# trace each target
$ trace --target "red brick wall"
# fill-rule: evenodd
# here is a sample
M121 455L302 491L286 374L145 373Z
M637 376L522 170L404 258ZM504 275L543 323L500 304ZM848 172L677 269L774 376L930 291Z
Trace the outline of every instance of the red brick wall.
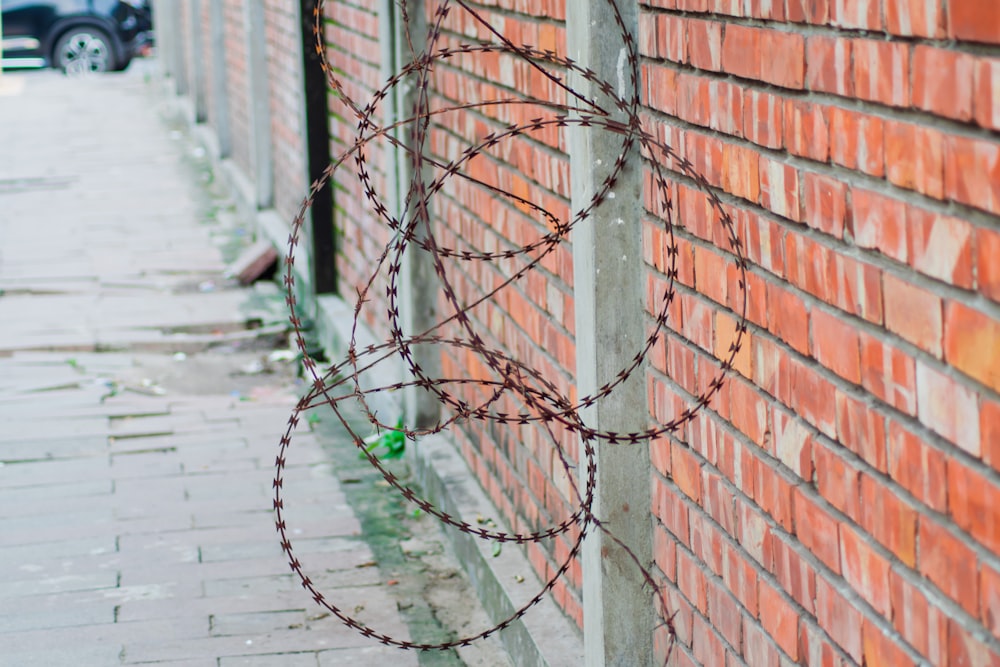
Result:
M1000 665L1000 421L1000 115L1000 5L987 1L797 0L745 3L726 0L661 0L643 3L640 30L649 124L698 167L735 221L749 257L749 332L730 380L708 409L674 440L655 445L656 564L668 578L681 648L675 664L746 664ZM705 198L688 179L674 175L674 201L680 213L680 305L667 352L648 372L654 415L662 418L687 405L717 369L733 338L740 293L730 254L705 216ZM646 258L653 281L662 280L662 258L650 242ZM646 239L656 241L653 211L651 205Z
M747 256L748 330L724 388L684 430L651 445L656 564L664 578L678 633L676 664L1000 665L1000 271L1000 5L989 0L653 0L639 3L645 125L692 163L735 222ZM735 336L742 293L733 257L705 193L668 162L680 269L666 344L653 352L647 378L652 419L664 422L691 405L718 372ZM469 314L485 341L540 371L571 397L574 368L573 270L569 246L561 246L530 273ZM471 466L511 526L527 532L560 520L570 511L568 484L545 431L529 427L500 427L470 423L452 431ZM517 201L493 199L481 186L453 175L433 201L437 241L457 249L512 249L544 234L544 222ZM542 131L507 140L465 165L464 173L518 194L565 218L570 208L565 136ZM380 84L378 21L369 4L329 1L324 24L329 56L351 97L364 106ZM372 214L350 162L335 177L341 293L352 302L391 235L386 225ZM558 93L511 59L471 54L436 64L431 103L438 106L529 91L558 101ZM562 1L486 0L475 5L512 40L566 53ZM539 109L511 105L440 115L428 136L428 151L451 161L487 132L540 115ZM242 2L227 0L227 59L235 161L250 174ZM288 61L271 67L277 173L299 173L295 97L283 78ZM497 262L446 262L445 270L461 301L470 302L525 264L519 257ZM643 237L651 314L665 284L665 238L652 188L647 188ZM331 94L332 153L338 155L355 142L357 119ZM489 377L483 362L458 348L443 351L444 377ZM461 8L452 7L442 44L489 39ZM564 538L527 550L539 574L549 574L569 548ZM581 620L578 567L554 591L569 615ZM365 152L374 188L385 193L383 145L374 141ZM291 27L277 0L268 0L269 34L281 44ZM385 318L378 307L367 309L366 323L384 335ZM452 386L457 396L478 405L483 391ZM293 187L277 184L279 208L288 209ZM576 457L573 435L554 433ZM496 411L519 411L523 406L505 402Z
M564 243L542 257L540 265L498 292L493 301L470 310L470 326L490 349L498 349L542 374L564 397L576 398L571 387L575 364L572 250ZM514 427L472 420L451 431L463 454L510 527L521 534L544 530L568 518L577 504L547 429L533 425ZM488 189L467 179L451 177L433 201L437 243L458 251L501 252L533 243L556 226L512 197L496 199ZM561 222L569 218L570 181L565 129L547 128L504 139L465 164L460 172L541 206ZM434 71L432 109L488 100L520 98L523 92L557 103L566 103L566 94L520 59L494 54L467 54L436 62ZM540 117L551 117L554 112L535 105L508 104L438 115L429 137L429 152L443 163L456 159L469 146L478 145L487 134ZM506 0L468 4L492 25L499 26L512 42L565 52L564 16L560 7ZM446 274L462 304L472 303L542 255L539 251L495 261L447 261ZM444 23L440 48L492 40L492 36L471 14L455 7ZM503 382L479 356L463 349L444 348L441 376L483 378ZM575 533L527 545L527 555L540 575L549 576L566 560ZM579 566L574 566L553 590L556 599L577 622L582 622ZM458 386L451 389L471 406L481 405L491 396L491 386ZM577 437L554 425L553 433L564 446L570 462L577 462ZM525 405L507 396L493 406L493 412L512 414L531 412ZM469 334L454 327L444 335L468 338ZM453 307L442 303L441 312L449 316Z
M301 28L297 4L282 0L265 0L265 23L270 102L272 147L274 164L274 208L285 219L290 221L297 212L308 189L306 159L306 133L304 125L304 93L302 75Z
M225 36L226 83L228 99L229 126L232 139L232 160L252 183L254 179L255 169L253 159L253 150L250 138L250 110L248 71L248 54L246 46L246 25L244 0L225 0L224 8Z
M338 279L341 293L353 303L359 290L365 287L375 268L375 262L391 239L389 226L374 214L358 178L355 162L352 157L336 172L333 184L334 190L335 224L338 235L337 249ZM339 71L345 94L363 109L370 102L374 92L384 84L379 73L379 29L376 9L368 2L364 6L342 1L328 1L325 5L325 41L330 65ZM335 159L356 143L358 119L344 102L331 93L330 102L331 154ZM376 141L368 144L363 153L372 185L383 198L386 194L384 142ZM388 332L384 308L370 307L363 312L366 324L383 336ZM378 303L385 293L381 289L371 297ZM383 119L376 115L374 122L380 125Z

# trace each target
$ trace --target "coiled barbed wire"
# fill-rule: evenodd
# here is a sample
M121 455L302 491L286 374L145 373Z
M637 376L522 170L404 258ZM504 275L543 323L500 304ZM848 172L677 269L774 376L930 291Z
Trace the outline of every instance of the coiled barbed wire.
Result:
M317 603L362 635L401 649L448 650L486 638L513 624L544 597L572 565L588 532L597 529L623 548L656 599L669 636L666 662L673 648L674 632L666 596L647 566L591 512L596 484L595 442L639 445L680 429L722 388L724 376L732 367L746 331L746 261L732 220L707 182L685 158L641 126L638 51L615 0L608 0L627 56L632 95L625 99L595 72L556 52L513 43L465 0L439 0L434 7L425 42L419 49L405 31L411 60L385 82L364 106L353 99L328 59L323 34L324 0L317 0L313 20L315 44L329 87L357 120L356 142L335 158L311 188L292 222L285 260L284 284L294 337L312 385L289 418L276 459L273 506L282 546L292 570ZM284 473L293 434L304 411L329 406L365 458L401 496L441 522L480 539L520 544L538 542L579 529L568 553L536 595L502 622L477 634L437 644L417 643L392 637L362 623L328 599L312 580L294 550L285 516ZM539 371L512 357L506 350L488 347L469 316L469 310L488 302L532 271L608 198L628 160L643 159L649 166L666 235L667 282L652 329L628 364L596 391L573 402ZM663 172L663 161L695 183L704 192L722 227L740 273L739 323L719 373L678 417L638 432L620 433L589 428L578 413L607 396L637 371L664 334L679 272L669 183ZM411 440L442 431L460 421L479 420L506 426L535 424L545 431L567 476L576 507L568 517L538 531L519 533L476 527L437 508L386 468L349 421L342 402L358 403L374 429L399 432ZM346 358L322 371L307 351L302 319L298 316L294 264L305 218L315 196L330 183L336 171L352 160L370 209L394 234L377 259L371 276L357 294ZM463 168L475 157L504 141L550 128L591 127L620 135L623 143L610 171L588 204L565 221L538 204L471 175ZM506 198L543 218L549 231L518 248L492 252L444 247L437 242L429 203L450 178L460 178L491 193L494 198ZM436 64L451 58L489 55L518 58L553 83L571 102L561 103L524 94L430 108L430 76ZM445 114L506 105L532 105L552 114L489 133L448 163L424 153L432 120ZM398 283L405 251L429 253L450 315L421 333L406 335L401 328ZM377 140L387 142L410 157L413 177L398 218L378 196L367 165L366 147ZM430 392L447 409L435 425L413 428L380 421L368 397L410 387ZM527 263L471 303L463 304L447 276L444 261L485 262L509 260L523 256ZM412 348L418 344L448 347L478 355L494 378L431 378L414 358ZM389 275L385 302L389 334L384 342L360 347L357 341L364 308L383 269ZM445 19L451 11L464 11L496 40L440 47ZM415 86L416 94L411 116L382 127L374 121L377 109L403 81ZM363 389L360 377L393 356L402 360L411 380ZM574 467L553 427L582 440L585 471L583 489L576 483ZM581 93L548 67L575 75L598 91L603 104ZM471 405L448 387L481 387L487 396L479 405ZM524 408L516 412L498 412L491 409L512 393ZM409 25L407 1L398 2L403 25ZM435 168L440 175L426 183L424 166ZM399 140L396 131L410 126L410 141ZM458 326L460 334L447 336L442 333L447 325ZM611 107L626 120L611 118Z

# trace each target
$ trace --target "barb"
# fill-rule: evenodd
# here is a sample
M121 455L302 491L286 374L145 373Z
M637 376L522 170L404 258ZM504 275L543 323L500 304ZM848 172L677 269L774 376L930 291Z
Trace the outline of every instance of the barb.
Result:
M731 369L746 332L746 262L733 222L716 195L690 162L643 128L639 114L638 53L614 0L608 0L629 58L633 95L619 98L611 84L563 55L512 42L467 0L439 0L434 8L425 44L415 44L407 30L405 40L412 58L363 104L354 99L328 59L323 37L324 0L319 0L314 12L314 36L328 84L358 122L356 140L314 182L293 221L288 242L284 282L294 335L313 385L291 414L277 454L273 496L277 529L290 566L316 603L368 638L405 649L446 650L497 634L530 610L571 567L588 532L601 531L623 547L656 600L670 637L667 659L673 646L673 614L651 570L592 513L596 481L594 443L649 445L689 423L723 386L723 375ZM536 595L504 621L473 636L433 645L403 641L366 626L323 596L295 554L285 518L283 478L293 434L304 411L328 406L368 461L399 494L442 522L480 539L521 544L544 541L577 531L566 557ZM504 292L538 269L567 239L574 226L591 216L608 197L626 164L636 155L636 144L649 167L666 238L667 282L650 332L627 365L595 392L571 401L543 372L486 343L468 313L501 300ZM579 416L580 410L601 401L640 369L651 350L663 340L679 271L671 192L664 165L692 180L705 194L725 233L740 276L739 320L735 338L717 376L678 418L631 433L606 432L588 427ZM411 439L445 430L458 422L471 420L511 427L534 425L549 438L569 481L575 509L564 519L534 532L512 533L473 526L433 506L383 466L349 421L347 403L359 406L374 429L400 432ZM307 353L295 295L294 254L312 198L351 161L369 207L393 235L375 260L371 276L358 290L346 359L323 370ZM520 194L473 175L472 161L505 142L573 126L594 128L621 136L621 148L609 174L587 205L566 220ZM498 201L504 199L542 222L547 231L519 247L493 250L446 245L435 231L429 204L451 179L460 179ZM435 67L453 58L514 58L542 76L572 101L567 103L522 94L430 107L431 80ZM425 150L433 122L455 113L499 109L513 104L543 109L549 114L490 133L448 163ZM451 312L424 332L405 335L399 317L399 279L405 252L425 252L431 257L443 300ZM437 425L412 429L381 421L368 401L377 394L415 386L434 395L446 410ZM413 175L399 218L381 201L367 163L366 151L373 142L386 142L409 157ZM414 360L413 347L428 345L477 357L493 377L432 377ZM472 299L465 299L449 278L448 262L475 265L496 262L512 267L515 259L523 264ZM385 301L389 334L384 342L361 348L357 340L366 305L374 301L376 283L386 275ZM445 22L451 11L465 12L498 42L445 44ZM416 86L416 99L409 117L384 127L375 122L378 109L403 82ZM411 380L364 389L361 378L393 356L401 358ZM579 487L576 468L565 448L565 437L580 438L585 482ZM599 92L605 106L567 84L570 72ZM480 389L478 405L465 401L469 387ZM610 107L627 116L626 122L611 119ZM399 3L404 22L409 16L406 0ZM398 130L410 129L408 142L397 138ZM522 407L504 412L498 408L509 403ZM425 168L433 170L435 178L424 179Z

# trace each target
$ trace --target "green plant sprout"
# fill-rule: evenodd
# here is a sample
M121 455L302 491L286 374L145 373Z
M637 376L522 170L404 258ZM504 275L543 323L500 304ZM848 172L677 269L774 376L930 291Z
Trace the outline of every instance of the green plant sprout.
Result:
M406 441L406 436L403 430L403 420L401 416L396 424L395 429L388 429L381 433L376 433L364 439L365 451L369 453L373 453L379 458L385 460L401 459L405 453ZM385 450L382 454L374 453L380 448ZM359 455L363 458L363 454Z

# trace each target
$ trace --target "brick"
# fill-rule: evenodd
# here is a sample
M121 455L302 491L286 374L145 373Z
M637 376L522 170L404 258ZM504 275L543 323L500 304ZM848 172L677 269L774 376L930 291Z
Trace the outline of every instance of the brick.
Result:
M973 117L973 93L975 58L969 54L918 44L913 51L913 102L916 107L952 119L968 122Z
M829 121L826 107L816 104L789 99L785 101L785 107L783 113L784 133L784 145L791 153L825 163L829 158Z
M852 188L851 192L852 202L852 214L849 221L848 229L854 237L855 244L863 248L871 248L901 262L907 262L906 205L899 200L891 199L867 190Z
M947 477L949 513L954 519L957 526L971 535L993 553L1000 553L1000 521L997 513L1000 506L1000 489L984 475L956 459L952 458L947 460Z
M893 625L903 639L935 665L947 665L948 617L938 604L932 604L918 587L906 579L897 570L891 570L890 575L890 586L893 612L892 617Z
M945 324L944 349L946 361L962 372L996 391L1000 391L1000 321L958 302L950 301L945 306Z
M939 358L942 358L943 324L943 308L941 299L934 294L900 279L890 274L883 274L883 295L885 307L885 324L887 329L897 334L909 342Z
M981 456L981 447L977 398L975 392L960 384L950 377L931 368L918 360L916 367L918 410L918 418L921 423L974 456Z
M877 611L887 618L891 611L889 584L889 562L864 540L861 534L847 524L839 523L840 557L844 578L853 589Z
M729 282L729 300L728 305L730 309L737 313L745 312L748 321L762 328L767 328L769 321L769 310L766 295L766 278L752 272L742 273L736 262L730 262L727 266L727 275ZM747 364L752 369L752 358ZM749 340L753 337L746 334L745 339Z
M759 160L759 173L761 190L759 203L763 207L783 217L799 222L803 221L803 217L800 194L799 172L794 166L762 157Z
M871 621L865 617L862 630L863 640L863 663L868 667L908 667L916 664L903 647L898 644L896 640Z
M837 390L836 395L837 429L838 439L842 444L880 472L886 472L887 465L885 419L880 413L869 406Z
M824 24L828 23L829 11L829 0L787 0L786 7L788 21L801 23Z
M877 267L834 252L829 266L830 276L828 280L833 305L843 310L854 314L870 322L881 325L884 321L882 291L882 272Z
M993 401L982 398L980 412L980 436L984 445L982 454L984 461L996 470L1000 471L1000 402Z
M1000 654L994 651L978 637L964 627L955 619L949 619L948 628L948 664L953 667L1000 667Z
M747 212L740 216L744 223L741 228L747 258L755 264L779 276L783 276L785 267L784 256L783 229L775 223L763 217Z
M950 135L945 138L945 195L949 198L995 214L1000 213L1000 143L978 139Z
M884 173L884 154L883 121L879 118L835 107L829 110L830 144L831 159L835 163L851 169L860 170L870 175L881 177Z
M1000 255L1000 232L987 229L980 228L976 230L977 266L977 276L980 291L989 298L1000 303L1000 264L997 260Z
M759 201L760 191L760 181L758 165L759 154L753 149L738 145L726 144L723 149L723 188L734 195L755 202Z
M785 256L787 260L786 277L792 284L824 301L829 301L833 298L830 292L829 276L832 253L828 248L790 229L785 236Z
M759 597L760 619L762 627L774 640L782 650L794 660L798 659L798 613L768 581L761 579L759 583Z
M830 0L829 5L830 24L842 28L879 31L882 27L879 0Z
M814 309L811 314L812 336L812 356L824 366L843 378L855 384L860 384L860 357L858 332L853 325L841 318L818 309Z
M973 284L973 268L972 245L973 229L968 222L960 218L941 215L921 209L911 208L907 212L910 233L908 239L908 252L911 265L917 270L924 274L963 288L971 288Z
M885 341L861 332L860 339L862 378L861 383L864 388L888 404L914 417L917 409L915 364L914 359Z
M860 485L861 471L855 464L847 459L839 448L817 442L813 448L814 454L816 487L820 495L836 508L854 520L859 521L861 516L860 493Z
M742 137L744 133L743 123L744 91L740 86L721 80L713 80L710 85L711 112L709 125L711 129L736 137Z
M732 646L740 646L742 638L742 625L739 605L735 598L728 592L722 583L713 579L707 582L707 594L708 614L713 626L717 628L722 637Z
M754 505L738 498L736 502L739 531L738 540L743 549L755 560L763 566L771 561L771 529L758 508Z
M806 86L809 90L832 93L843 96L854 96L854 83L851 70L852 42L848 39L823 36L809 36L806 41L805 48L806 75L805 80Z
M752 343L750 334L745 332L738 343L740 348L736 349L737 342L736 338L739 331L738 322L735 318L723 312L717 312L715 318L715 333L716 337L715 354L720 361L725 361L735 354L732 367L746 378L753 378L753 370L752 366L753 358L751 352Z
M880 479L864 473L861 478L861 511L860 524L865 531L908 566L915 567L916 561L916 547L917 511L903 502L897 493Z
M811 564L796 551L791 540L775 537L772 543L773 549L773 559L769 567L780 587L810 614L815 612L814 605L816 586L815 572ZM780 596L768 583L761 580L761 591L766 586L772 599ZM764 604L764 594L760 596L762 617L770 611Z
M821 175L805 171L803 179L804 201L804 218L807 225L813 228L838 238L843 238L847 217L847 185L840 181Z
M813 476L812 459L812 438L810 430L799 419L776 406L772 410L772 421L774 433L774 450L772 454L799 477L805 480L811 480Z
M901 187L913 190L934 198L942 199L944 194L944 140L940 131L911 124L890 121L885 123L884 128L886 175L889 181Z
M803 354L808 354L809 348L809 312L801 298L793 293L782 288L775 283L768 283L767 298L772 314L772 332L784 341Z
M888 443L888 464L890 477L911 493L920 501L932 509L941 512L947 511L947 487L939 482L946 479L946 463L944 455L939 451L931 447L920 438L895 421L890 421Z
M768 461L759 458L755 460L754 477L754 498L761 509L768 513L784 530L791 532L793 528L792 495L794 480L789 480L784 473L774 468Z
M707 21L696 19L690 19L686 21L687 37L688 61L693 67L713 71L720 71L722 67L722 23L714 21Z
M944 36L944 28L945 22L942 4L934 0L901 0L894 2L888 2L885 6L887 30L892 34L906 36L917 36L939 38Z
M697 562L684 549L677 549L677 573L678 587L691 604L703 614L707 609L707 601L705 575Z
M986 628L995 637L1000 638L1000 571L985 563L981 563L980 570L980 606L981 614L980 618Z
M862 657L862 614L852 602L839 590L822 577L817 577L816 618L818 623L851 658L860 664Z
M727 303L727 293L728 283L725 268L727 260L715 251L697 244L694 248L695 272L695 286L698 291L707 296L717 303L722 304Z
M803 619L800 624L800 640L801 646L800 653L803 657L802 664L809 665L819 665L828 666L844 664L841 655L824 633L809 620Z
M853 73L856 96L861 99L897 107L907 107L910 102L910 92L909 77L910 70L909 55L909 45L903 43L859 39L853 41Z
M762 32L760 40L760 80L785 88L803 89L805 80L805 41L802 35L792 32L768 30Z
M690 512L691 549L694 559L698 562L708 567L706 574L707 581L709 572L718 575L722 573L722 555L721 550L722 538L720 532L705 513L698 511Z
M919 541L918 568L920 573L931 581L945 594L973 616L978 616L978 579L975 553L943 526L927 516L920 516L919 521Z
M728 24L723 38L722 57L722 67L725 72L742 77L756 80L760 78L761 64L761 35L763 31L757 28Z
M841 569L839 538L837 521L830 514L802 492L798 487L793 492L793 512L796 535L802 544L834 572L840 575Z
M836 438L836 414L834 398L836 387L817 370L803 363L793 362L791 372L792 407L805 420L830 438Z
M700 475L701 465L692 453L685 447L677 443L671 443L671 468L673 480L685 495L697 502L700 502Z
M983 127L993 129L1000 129L1000 58L978 58L975 63L974 86L974 109L976 122Z
M782 148L784 135L783 118L784 100L780 97L766 92L749 90L743 94L743 119L742 123L745 138L757 144L768 148L777 149Z
M948 33L950 37L964 40L1000 44L1000 6L990 0L950 0L948 5L949 11Z
M736 547L723 542L723 571L722 576L724 584L732 593L739 602L752 616L756 617L758 613L758 606L757 587L758 575L753 563Z
M780 667L780 654L769 635L756 623L744 614L743 619L743 635L744 639L743 650L743 656L746 664L764 667Z

